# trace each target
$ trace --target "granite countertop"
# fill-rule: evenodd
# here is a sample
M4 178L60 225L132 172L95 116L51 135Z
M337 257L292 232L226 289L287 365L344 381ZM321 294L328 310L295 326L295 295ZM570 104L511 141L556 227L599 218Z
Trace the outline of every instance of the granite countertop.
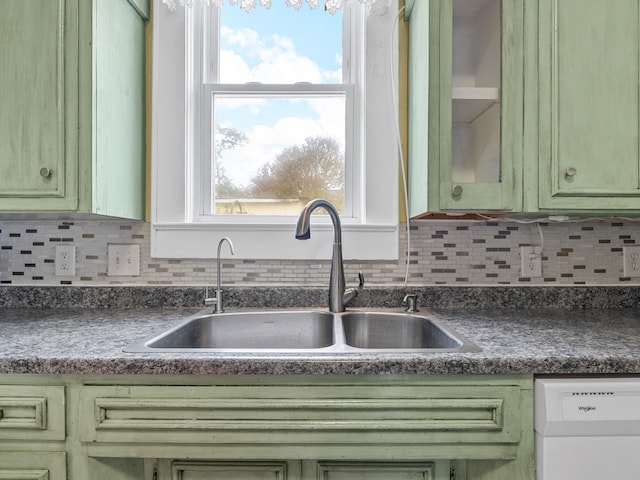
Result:
M174 325L200 309L193 307L167 308L18 308L0 309L0 373L61 374L414 374L591 374L640 373L640 308L566 309L530 308L468 308L457 310L449 308L422 309L420 314L433 315L482 348L478 353L459 353L345 354L341 355L197 353L193 354L159 353L124 353L123 348L129 344L142 341Z

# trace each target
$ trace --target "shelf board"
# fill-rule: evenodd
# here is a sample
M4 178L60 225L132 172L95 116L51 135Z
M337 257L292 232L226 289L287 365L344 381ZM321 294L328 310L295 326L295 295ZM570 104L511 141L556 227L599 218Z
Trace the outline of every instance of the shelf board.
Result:
M453 15L459 19L462 17L467 18L476 19L480 13L487 10L491 0L472 0L460 1L461 0L453 2Z
M452 87L452 115L454 123L467 123L472 122L494 104L500 101L500 89L492 87Z

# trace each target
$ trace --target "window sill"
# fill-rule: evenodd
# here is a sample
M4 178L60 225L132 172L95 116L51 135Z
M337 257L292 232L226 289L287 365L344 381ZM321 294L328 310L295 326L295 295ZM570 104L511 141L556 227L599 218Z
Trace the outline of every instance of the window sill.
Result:
M334 234L332 224L312 224L310 239L305 241L295 240L295 224L213 224L191 223L157 223L152 225L151 232L152 258L215 258L217 245L221 238L227 236L233 241L235 252L234 259L327 260L331 258ZM399 248L398 224L356 225L342 225L343 260L397 260ZM229 251L223 249L224 258L230 258Z

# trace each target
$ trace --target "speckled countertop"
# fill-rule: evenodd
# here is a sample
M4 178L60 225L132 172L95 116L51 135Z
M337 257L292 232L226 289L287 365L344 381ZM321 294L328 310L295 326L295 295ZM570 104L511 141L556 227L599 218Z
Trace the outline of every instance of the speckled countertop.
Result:
M436 374L507 374L518 373L551 374L587 374L640 373L640 308L490 308L483 306L456 310L448 308L422 309L421 314L435 316L481 347L482 351L474 353L404 354L345 354L341 355L285 354L276 355L217 353L186 354L154 353L123 353L123 347L146 339L181 321L200 308L184 307L164 308L0 308L0 373L63 374L404 374L413 373Z

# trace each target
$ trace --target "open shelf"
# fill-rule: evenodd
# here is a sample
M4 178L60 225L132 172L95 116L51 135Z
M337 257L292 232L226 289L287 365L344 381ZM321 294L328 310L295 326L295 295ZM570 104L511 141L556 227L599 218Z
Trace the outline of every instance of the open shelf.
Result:
M494 104L500 102L500 89L492 87L452 87L452 118L454 123L468 123L472 122L486 111Z

